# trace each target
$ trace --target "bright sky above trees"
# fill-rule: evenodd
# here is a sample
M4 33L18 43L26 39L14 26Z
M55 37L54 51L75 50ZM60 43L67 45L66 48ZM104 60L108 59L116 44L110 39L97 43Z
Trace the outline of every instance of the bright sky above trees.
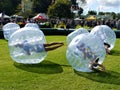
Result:
M88 12L89 10L93 10L99 12L111 12L120 13L120 0L86 0L86 4L82 5L84 4L81 4L81 0L77 0L78 4L79 2L79 7L80 5L83 9L84 7L84 14Z

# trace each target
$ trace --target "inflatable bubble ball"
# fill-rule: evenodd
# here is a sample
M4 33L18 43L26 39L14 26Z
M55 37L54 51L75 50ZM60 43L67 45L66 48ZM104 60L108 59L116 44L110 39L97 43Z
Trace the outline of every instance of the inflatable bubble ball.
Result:
M105 25L99 25L97 26L96 26L91 30L90 34L96 35L100 37L104 43L106 43L110 45L111 46L107 49L112 50L110 49L114 48L116 40L116 34L115 33L109 26Z
M98 57L99 59L98 63L101 64L103 63L106 53L106 49L105 51L104 45L101 39L98 37L94 35L88 34L90 33L84 33L86 34L82 34L75 37L68 46L66 53L66 57L69 63L73 68L74 69L77 71L86 72L92 72L92 68L91 70L89 66L91 62L92 61L90 60L95 61Z
M47 53L44 48L43 44L47 42L46 41L44 34L42 33L43 32L35 28L30 28L26 27L28 28L22 28L11 35L11 36L8 43L10 54L11 57L15 62L25 64L35 64L39 63L43 61L47 55Z
M3 30L4 38L7 40L9 40L9 37L16 31L20 29L20 26L18 24L10 22L11 23L8 23L3 26Z
M80 29L77 29L69 34L68 34L67 38L67 42L68 46L69 44L73 39L75 37L78 35L85 33L89 33L87 29L82 28L78 28Z
M39 29L39 27L37 23L28 23L24 26L27 27L34 27Z

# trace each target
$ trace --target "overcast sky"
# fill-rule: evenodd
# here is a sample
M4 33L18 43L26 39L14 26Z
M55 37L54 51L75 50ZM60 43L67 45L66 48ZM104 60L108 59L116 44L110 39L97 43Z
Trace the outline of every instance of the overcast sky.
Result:
M85 14L90 10L94 10L98 12L100 11L101 12L111 12L120 13L120 0L86 0L87 3L84 5L79 1L81 0L76 0L79 2L79 6L83 6L82 7L84 10L84 14Z

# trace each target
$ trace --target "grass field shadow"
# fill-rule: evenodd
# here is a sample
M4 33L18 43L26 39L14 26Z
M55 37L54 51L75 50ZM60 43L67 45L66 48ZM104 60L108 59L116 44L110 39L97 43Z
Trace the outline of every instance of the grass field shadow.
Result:
M63 71L62 67L58 64L54 63L50 61L44 60L44 61L38 64L24 64L14 63L14 66L18 68L26 71L31 72L42 74L50 74L59 73L63 72Z
M111 55L116 56L120 56L120 50L111 50Z
M113 71L99 72L101 71L97 72L87 73L83 72L79 72L74 70L74 72L78 75L89 79L94 81L104 83L111 84L120 85L120 73L118 73Z

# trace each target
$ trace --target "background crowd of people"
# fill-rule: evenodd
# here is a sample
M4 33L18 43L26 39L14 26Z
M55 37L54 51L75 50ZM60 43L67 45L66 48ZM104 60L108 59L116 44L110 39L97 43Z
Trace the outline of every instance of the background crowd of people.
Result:
M45 20L37 20L29 19L25 19L21 18L23 19L11 20L7 20L9 19L4 20L4 22L1 22L1 19L0 22L2 25L3 25L9 22L14 22L20 25L20 27L23 27L26 23L31 22L37 23L40 27L41 28L57 28L68 29L73 28L71 29L76 29L82 27L86 27L84 28L90 29L97 25L107 25L113 29L118 30L120 30L120 20L118 19L113 20L112 18L112 20L110 19L104 20L106 19L95 20L91 20L81 19L77 20L73 19L67 19L63 18L61 19L57 18L53 18Z

